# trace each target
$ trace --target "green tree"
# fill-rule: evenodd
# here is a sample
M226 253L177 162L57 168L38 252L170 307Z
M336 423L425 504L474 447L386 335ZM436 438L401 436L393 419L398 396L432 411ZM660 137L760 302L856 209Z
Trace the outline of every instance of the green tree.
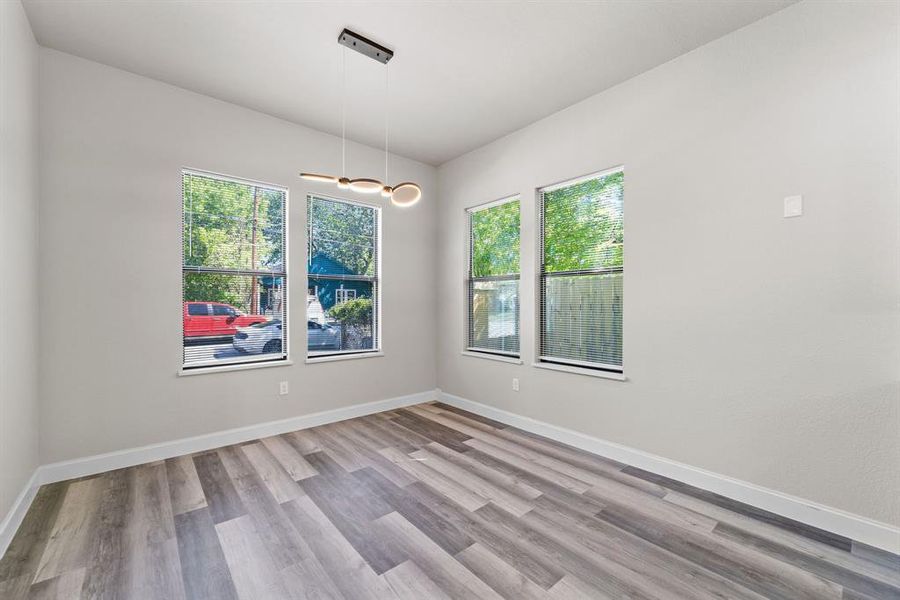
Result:
M307 204L308 242L309 246L308 261L320 253L345 266L351 274L375 276L375 259L376 209L370 207L318 198L313 198Z
M334 306L327 311L329 316L339 321L345 326L355 327L368 326L372 324L373 310L373 303L371 298L355 298Z
M620 171L604 177L592 179L570 186L547 192L544 196L544 259L546 271L551 272L623 266L623 216L622 209L624 173Z
M187 268L184 277L184 300L191 301L224 302L245 310L249 309L252 286L250 276L219 273L191 273L189 267L204 267L225 270L283 270L283 220L284 192L277 190L187 173L183 182L183 264ZM258 202L255 227L257 231L255 263L253 262L254 201Z
M520 204L517 199L500 205L476 211L471 214L472 238L472 274L476 277L484 277L519 273L520 264Z

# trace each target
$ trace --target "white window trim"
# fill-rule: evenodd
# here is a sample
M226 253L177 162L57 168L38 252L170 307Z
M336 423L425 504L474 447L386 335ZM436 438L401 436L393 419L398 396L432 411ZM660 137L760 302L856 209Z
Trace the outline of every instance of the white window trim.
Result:
M181 365L176 373L179 377L184 376L292 365L290 350L290 315L289 238L289 220L290 194L288 186L257 180L242 178L206 170L183 166L180 171L182 183L185 173L187 173L229 181L240 184L264 187L281 191L285 194L283 221L283 241L282 256L285 282L283 304L283 356L276 358L265 358L257 360L247 359L241 362L214 364L203 364L192 367L184 365L183 307L184 303L183 288L180 304L182 323ZM182 260L181 267L183 273L184 266L184 229L182 221L181 236ZM182 188L182 216L184 215L183 194ZM209 311L211 306L207 302Z
M318 356L310 356L305 359L305 364L313 364L367 358L381 357L385 356L381 350L375 351L358 351L324 355Z
M524 364L523 360L517 355L506 355L493 353L470 348L461 352L461 355L470 357L483 359L512 364L520 365Z
M275 367L290 366L294 364L290 359L267 359L255 362L206 366L200 366L188 369L180 369L177 374L180 377L234 371L250 370L257 369Z
M538 368L555 371L607 379L625 382L629 380L623 372L616 372L590 368L578 367L569 365L546 362L535 362L532 366Z
M543 252L543 210L542 193L552 191L589 180L620 172L625 173L625 164L620 164L603 170L584 175L578 176L535 188L534 193L534 214L535 232L533 246L534 289L533 294L534 310L533 335L533 356L538 358L533 362L532 366L549 370L583 375L620 381L628 381L625 375L624 332L623 328L623 364L614 371L605 370L601 364L596 367L584 367L573 364L561 364L554 362L548 362L541 359L542 325L540 313L541 309L541 283Z
M304 347L306 347L306 353L305 364L311 364L321 362L330 362L330 360L346 360L368 356L384 356L382 336L383 328L382 295L382 282L383 278L382 265L382 232L383 228L382 217L382 205L374 201L367 201L353 200L321 193L307 189L305 193L307 205L306 209L312 197L346 203L375 209L377 217L376 237L377 241L376 254L376 275L375 282L377 319L376 323L377 329L374 338L377 342L374 348L368 350L354 351L347 351L318 355L310 355L308 348L308 337L306 329L304 329ZM306 238L307 255L304 260L308 270L309 260L309 240ZM308 235L309 223L305 223L304 235ZM305 287L308 291L308 273L307 271ZM304 220L308 214L308 210L304 210Z
M464 210L464 254L465 258L463 280L463 343L462 356L484 357L480 355L491 353L486 349L468 347L470 329L469 294L472 255L471 240L471 215L480 211L496 207L514 201L518 201L520 206L520 225L519 229L520 239L520 261L517 281L519 293L518 311L516 316L519 327L519 353L505 355L494 353L492 359L504 362L511 362L521 364L522 347L521 310L521 283L522 279L521 244L521 234L522 230L521 217L521 194L515 193L495 200L467 207Z

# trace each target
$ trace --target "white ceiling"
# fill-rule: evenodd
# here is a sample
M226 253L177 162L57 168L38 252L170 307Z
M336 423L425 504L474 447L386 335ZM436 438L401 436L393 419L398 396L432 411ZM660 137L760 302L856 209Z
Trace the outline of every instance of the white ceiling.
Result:
M334 134L340 134L341 50L335 39L345 26L396 50L390 68L391 151L431 164L439 164L522 127L787 6L794 0L697 0L572 2L311 2L23 0L38 43ZM384 66L348 50L348 137L375 146L383 145Z

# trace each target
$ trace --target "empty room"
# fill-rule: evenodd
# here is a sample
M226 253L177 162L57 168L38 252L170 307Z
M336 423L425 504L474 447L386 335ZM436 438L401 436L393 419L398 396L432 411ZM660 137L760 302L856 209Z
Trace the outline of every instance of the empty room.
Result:
M585 600L654 599L900 600L900 0L606 0L586 1L0 0L0 600Z

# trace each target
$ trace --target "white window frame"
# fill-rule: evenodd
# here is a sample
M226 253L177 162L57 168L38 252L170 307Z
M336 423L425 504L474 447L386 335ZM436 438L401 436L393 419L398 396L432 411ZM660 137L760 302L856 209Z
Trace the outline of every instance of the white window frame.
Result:
M517 193L492 201L465 208L465 273L463 289L464 299L464 322L463 355L487 358L495 358L505 362L521 364L522 340L521 331L521 273L522 269L521 254L522 232L521 219L521 196ZM478 212L506 204L518 200L520 207L519 243L520 247L519 272L515 278L517 282L519 299L516 316L519 335L519 353L505 352L470 346L469 344L472 325L471 320L472 313L470 304L471 298L471 287L474 281L509 280L514 278L507 276L483 277L475 278L472 274L472 266L473 254L472 215Z
M536 188L535 194L536 222L537 226L534 281L535 285L534 294L535 309L534 332L534 367L563 372L606 378L621 381L627 380L624 374L625 363L624 346L624 319L625 308L623 303L623 348L622 365L610 365L543 356L541 351L543 343L544 328L542 312L543 303L544 251L544 209L543 196L544 192L552 191L619 172L625 173L625 166L620 164L600 171L563 180ZM621 272L625 275L624 257Z
M189 167L184 167L180 170L182 186L185 174L233 182L238 184L263 187L284 192L283 237L282 257L283 272L277 275L283 278L284 286L282 330L282 355L277 357L265 356L245 356L229 359L210 361L185 366L184 359L184 340L183 317L184 296L183 279L185 272L198 272L198 270L184 266L184 192L182 188L181 203L182 203L181 246L182 289L181 302L182 326L181 365L177 375L191 375L277 366L285 366L293 364L290 355L290 331L289 256L289 213L290 200L288 187L263 181L237 177ZM268 276L275 276L272 272L257 271L253 274L264 274ZM207 303L208 314L212 313L211 304Z
M309 354L307 333L304 329L304 344L306 348L306 363L311 364L346 359L383 356L382 339L383 324L382 301L382 206L374 202L368 202L327 195L307 190L305 215L309 214L308 205L313 198L329 201L338 202L374 209L376 220L375 264L376 268L374 280L375 318L375 324L373 334L373 348L360 350L349 350L331 351ZM305 289L309 289L309 275L308 271L310 246L307 238L305 263L307 267ZM308 236L309 225L307 221L305 230Z
M342 287L336 290L336 305L341 304L348 301L356 299L357 295L357 290L354 289Z

